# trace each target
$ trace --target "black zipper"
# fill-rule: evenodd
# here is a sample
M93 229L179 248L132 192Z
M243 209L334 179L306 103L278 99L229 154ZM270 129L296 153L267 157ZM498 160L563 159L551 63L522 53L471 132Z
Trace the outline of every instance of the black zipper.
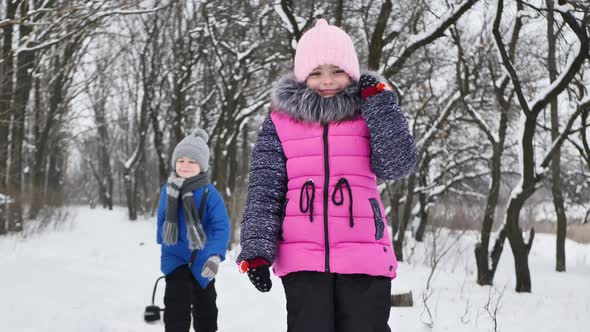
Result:
M324 189L324 209L323 213L324 217L324 230L325 252L325 272L330 272L329 244L328 225L328 214L329 192L329 176L330 178L329 169L328 141L328 124L324 124L323 136L324 154L324 168L325 172Z

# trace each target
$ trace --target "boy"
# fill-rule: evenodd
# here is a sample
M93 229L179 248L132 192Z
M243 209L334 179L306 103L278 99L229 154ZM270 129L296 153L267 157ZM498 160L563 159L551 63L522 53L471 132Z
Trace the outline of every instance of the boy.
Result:
M191 316L192 311L194 329L199 332L210 332L217 331L217 315L215 283L214 279L220 264L225 258L225 254L229 239L229 220L225 206L221 196L213 185L208 182L209 149L207 145L208 135L203 129L196 129L175 146L171 161L173 169L167 183L162 187L158 215L157 241L161 246L161 270L166 276L164 323L166 332L188 332L190 328Z

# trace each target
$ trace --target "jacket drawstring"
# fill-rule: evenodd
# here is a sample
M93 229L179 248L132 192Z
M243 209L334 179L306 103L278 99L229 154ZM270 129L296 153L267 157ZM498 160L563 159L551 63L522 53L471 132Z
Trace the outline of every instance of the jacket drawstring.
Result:
M348 190L350 205L349 206L349 223L351 228L354 227L353 212L353 198L352 191L350 187L349 183L346 178L340 178L337 183L333 192L332 199L333 203L338 206L343 205L344 201L342 185L346 185L346 186ZM340 193L340 201L336 201L336 192L339 191Z
M310 222L313 222L313 203L315 196L315 185L313 181L313 179L308 179L303 185L300 192L300 210L303 214L309 211L309 216ZM303 203L303 194L305 191L306 199L306 205L304 208ZM311 197L307 188L311 188Z

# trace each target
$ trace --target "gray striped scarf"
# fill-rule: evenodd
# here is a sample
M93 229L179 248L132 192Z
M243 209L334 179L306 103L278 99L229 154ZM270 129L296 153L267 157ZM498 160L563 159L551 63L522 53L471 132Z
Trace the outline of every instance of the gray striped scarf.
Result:
M209 184L207 171L190 178L183 178L177 177L173 171L167 182L167 190L166 217L163 232L163 242L167 245L176 245L179 236L178 227L178 201L180 196L182 200L190 250L199 250L204 247L206 240L206 236L201 223L193 195L193 191Z

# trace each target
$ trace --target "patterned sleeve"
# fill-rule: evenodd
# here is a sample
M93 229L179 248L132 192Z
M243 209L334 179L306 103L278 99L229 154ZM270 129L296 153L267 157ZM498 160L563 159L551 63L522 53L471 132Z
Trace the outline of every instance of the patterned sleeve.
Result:
M371 166L377 177L386 180L395 180L407 176L413 172L418 157L415 139L409 131L408 123L401 111L400 111L395 93L391 91L384 91L376 95L369 97L360 110L366 122L370 133L371 155Z
M270 115L265 119L254 146L250 164L248 192L241 227L240 241L242 250L237 259L238 262L259 257L264 258L270 262L274 262L278 249L277 243L281 226L281 209L286 196L287 184L286 157Z

